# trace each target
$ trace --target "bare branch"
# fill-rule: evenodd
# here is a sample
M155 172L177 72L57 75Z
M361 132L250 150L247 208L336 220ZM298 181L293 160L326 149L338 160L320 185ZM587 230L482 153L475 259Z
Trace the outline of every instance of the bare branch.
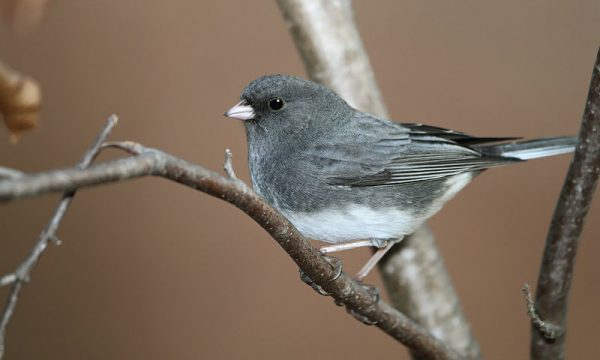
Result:
M547 238L538 280L536 295L536 304L537 312L545 321L563 330L555 340L547 340L535 325L532 326L531 354L533 359L565 359L565 340L568 299L573 275L573 271L579 239L600 173L600 49L599 49L593 71L579 136L579 141L554 212Z
M11 319L15 309L18 300L19 294L21 290L24 283L22 281L18 281L14 283L2 313L2 317L0 319L0 360L3 356L5 347L4 342L5 337L6 329Z
M5 275L0 278L0 287L12 284L13 283L18 279L15 273L11 273Z
M471 334L469 325L462 313L458 297L453 288L442 257L440 251L432 251L431 248L437 249L433 235L427 227L421 227L416 233L406 238L388 254L381 264L380 269L385 280L385 285L393 304L402 304L401 310L417 321L443 341L459 351L466 359L476 359L480 357L479 346Z
M337 269L299 234L291 224L244 183L236 179L228 178L155 149L147 148L132 142L113 142L104 146L117 147L139 155L98 164L84 169L78 168L54 171L33 175L27 175L17 180L8 180L0 181L0 200L6 201L35 196L50 192L71 191L82 187L110 183L150 175L163 177L224 200L238 207L252 218L270 234L300 267L302 271L334 298L337 303L345 305L349 312L355 316L374 324L388 334L407 346L414 352L431 359L459 359L458 355L420 326L386 303L374 298L370 291L344 274L336 273Z
M19 265L15 271L0 278L0 286L13 285L12 289L0 317L0 360L3 356L6 330L12 316L18 300L20 292L24 283L29 281L31 272L50 242L59 243L58 239L55 234L75 194L75 189L70 189L64 194L55 211L50 221L40 235L37 242L27 258ZM117 122L117 118L113 115L109 119L106 125L93 144L86 152L80 162L76 165L76 169L84 169L89 166L100 150L102 145ZM16 180L11 180L17 182L24 177L20 177Z
M370 63L354 21L352 6L350 0L337 0L333 1L321 0L277 0L279 6L294 40L296 46L304 62L308 74L310 78L333 89L353 107L384 117L388 115L375 79Z
M356 108L387 119L388 115L376 81L375 77L355 23L350 0L277 0L298 50L304 62L309 77L333 89L349 103ZM458 298L445 268L441 254L430 231L425 226L391 251L380 263L384 283L396 308L410 316L463 355L472 359L480 358L479 346L471 332L467 321L463 314ZM413 261L408 261L402 256L401 251L414 254Z
M531 320L533 325L544 337L546 339L551 341L555 339L562 334L562 329L552 324L546 322L541 319L538 314L531 294L531 290L529 284L525 283L522 289L526 302L527 309L527 313Z
M25 174L20 171L13 169L5 167L1 167L0 165L0 179L3 178L15 178L23 176Z

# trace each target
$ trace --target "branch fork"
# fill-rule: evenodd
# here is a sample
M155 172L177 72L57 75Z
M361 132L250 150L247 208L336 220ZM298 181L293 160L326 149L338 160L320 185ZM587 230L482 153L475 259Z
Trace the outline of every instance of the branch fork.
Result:
M74 189L68 189L64 194L47 226L41 233L37 242L27 258L17 267L15 271L0 278L0 286L12 285L11 291L4 308L0 316L0 360L3 356L6 330L14 312L20 293L24 284L30 281L31 276L31 272L50 243L58 245L60 241L56 235L56 232L75 194ZM75 168L79 170L85 170L92 162L100 151L104 142L117 122L117 117L113 115L108 120L105 126L92 145L86 152ZM18 184L20 180L27 177L19 172L18 176L13 176L1 182L15 182Z

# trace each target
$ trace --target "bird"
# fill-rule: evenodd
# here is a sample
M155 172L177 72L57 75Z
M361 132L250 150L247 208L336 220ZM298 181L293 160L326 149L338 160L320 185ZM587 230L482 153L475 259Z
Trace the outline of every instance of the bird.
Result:
M578 138L568 136L522 140L512 137L474 137L458 131L417 123L399 123L354 109L332 90L320 84L290 75L276 74L263 76L250 82L243 90L239 102L226 112L225 116L243 121L247 139L250 176L254 190L293 224L302 236L329 244L320 248L322 254L362 247L373 247L378 249L356 275L355 280L362 281L376 264L394 245L415 231L479 174L488 168L518 163L527 160L573 152Z

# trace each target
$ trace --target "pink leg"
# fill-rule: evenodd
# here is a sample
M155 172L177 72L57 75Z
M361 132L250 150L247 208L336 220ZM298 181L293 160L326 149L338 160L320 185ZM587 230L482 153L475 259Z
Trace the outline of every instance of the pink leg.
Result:
M355 279L360 282L365 278L372 269L381 259L393 246L396 242L389 241L386 246L377 250L367 262L359 271L356 275Z
M350 242L333 245L321 247L319 250L322 254L326 254L340 251L353 249L355 248L362 247L373 246L372 240L360 240L358 241Z

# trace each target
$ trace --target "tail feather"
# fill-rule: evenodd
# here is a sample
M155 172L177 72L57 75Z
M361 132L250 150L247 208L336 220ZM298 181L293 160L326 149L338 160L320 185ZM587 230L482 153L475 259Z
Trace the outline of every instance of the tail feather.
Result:
M475 147L485 155L516 158L522 160L527 160L544 157L569 153L574 151L578 141L576 137L564 136L566 137L539 138L541 139L528 140L502 144L481 146Z

